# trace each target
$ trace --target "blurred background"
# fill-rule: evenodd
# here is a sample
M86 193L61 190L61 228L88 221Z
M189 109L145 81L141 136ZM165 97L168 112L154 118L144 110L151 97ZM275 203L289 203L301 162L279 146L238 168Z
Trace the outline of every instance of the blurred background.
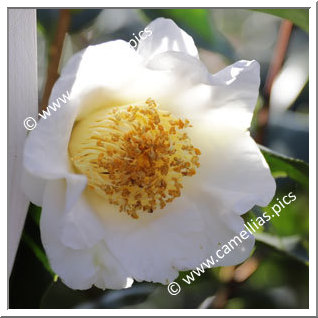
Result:
M292 191L298 199L285 209L280 217L266 224L258 237L255 249L250 258L241 265L208 270L189 286L180 279L188 273L181 273L178 279L183 291L176 296L171 296L164 285L144 283L136 283L129 289L119 291L92 289L85 291L78 291L67 288L55 275L50 268L42 246L38 227L41 209L31 204L10 281L9 308L308 308L308 229L309 225L308 196L309 125L309 103L308 80L309 68L308 9L266 9L262 10L230 9L77 9L68 10L42 9L37 11L38 76L39 110L46 107L52 87L64 65L73 54L91 45L117 39L130 40L152 20L158 17L172 18L177 24L192 36L199 50L200 58L212 74L240 59L257 60L261 66L261 82L260 93L250 132L257 142L287 157L278 156L269 152L265 156L277 181L277 192L275 197L281 197ZM256 207L245 215L246 219L255 218L262 213L264 209Z

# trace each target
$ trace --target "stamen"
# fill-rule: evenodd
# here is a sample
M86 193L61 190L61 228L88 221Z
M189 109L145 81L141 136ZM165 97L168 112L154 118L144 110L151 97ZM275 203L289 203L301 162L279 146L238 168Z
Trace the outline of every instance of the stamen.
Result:
M189 121L176 118L170 113L159 109L154 100L148 99L144 104L116 107L111 110L107 109L92 115L74 126L69 145L69 149L71 160L78 171L87 176L89 188L95 191L110 203L118 206L119 211L123 211L134 218L138 218L138 213L142 211L153 213L157 208L162 209L181 194L183 176L193 176L200 165L199 160L200 150L194 147L185 130L191 128Z

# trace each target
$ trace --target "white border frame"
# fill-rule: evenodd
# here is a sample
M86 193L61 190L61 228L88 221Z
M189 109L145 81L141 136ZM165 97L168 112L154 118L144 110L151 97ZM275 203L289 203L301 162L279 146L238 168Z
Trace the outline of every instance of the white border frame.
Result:
M206 0L183 1L181 6L179 0L168 0L154 1L138 0L131 2L127 0L107 1L89 0L90 7L87 7L87 1L80 0L74 1L65 0L45 1L36 0L28 2L30 8L42 8L46 7L50 8L81 7L89 8L96 7L127 7L132 8L145 7L149 8L164 7L206 7L223 8L227 7L238 8L298 8L310 8L309 35L309 61L310 65L309 76L309 100L310 105L309 128L310 136L309 140L310 176L310 199L309 209L310 213L309 236L310 255L309 282L309 309L278 310L274 309L226 309L222 310L208 309L136 309L132 310L118 309L72 309L67 310L63 309L48 310L38 309L7 309L7 275L6 262L1 262L1 279L0 284L1 288L0 313L7 316L58 316L62 315L69 316L107 316L111 315L118 316L122 315L139 316L181 315L186 316L207 316L211 315L228 316L316 316L316 200L316 161L316 2L306 0L298 1L292 0L286 1L278 0L258 1L256 6L255 1L242 0L238 2L234 1ZM5 6L1 5L1 15L0 21L1 25L2 41L6 43L7 31L7 8L25 7L26 1L5 1ZM2 250L6 256L7 242L6 216L1 225L1 232L2 238L1 242ZM4 71L2 75L1 96L7 96L7 75ZM7 50L0 50L2 67L3 71L7 66ZM4 101L1 110L2 120L7 117L7 112ZM1 125L2 136L6 136L6 125ZM6 191L2 191L2 202L6 202ZM6 161L2 156L1 163L2 168L6 167ZM6 148L6 143L2 137L2 149ZM2 180L2 189L4 189L6 180Z

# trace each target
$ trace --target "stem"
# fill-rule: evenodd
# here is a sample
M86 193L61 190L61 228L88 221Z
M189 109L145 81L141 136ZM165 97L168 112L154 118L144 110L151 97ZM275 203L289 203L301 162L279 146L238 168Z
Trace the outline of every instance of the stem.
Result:
M236 294L239 287L258 269L262 257L254 255L248 259L242 264L237 266L224 267L220 270L226 270L228 271L226 280L216 293L214 299L211 304L210 308L215 309L221 309L225 308L227 304L229 299L233 297Z
M274 80L278 74L280 70L285 59L286 54L293 25L290 21L284 19L281 23L276 46L269 68L269 69L264 87L264 105L258 114L258 128L255 139L257 143L264 144L265 133L269 118L269 104L272 85Z

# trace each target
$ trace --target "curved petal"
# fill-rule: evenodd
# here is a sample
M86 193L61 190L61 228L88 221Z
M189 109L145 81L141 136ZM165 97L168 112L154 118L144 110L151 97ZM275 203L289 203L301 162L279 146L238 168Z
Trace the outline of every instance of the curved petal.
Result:
M257 62L240 61L215 75L211 81L216 86L204 84L195 85L186 92L174 100L174 112L187 117L193 126L188 132L194 146L200 149L202 153L200 160L201 166L198 170L198 177L190 181L199 180L194 187L208 187L212 193L216 193L226 202L229 208L240 214L244 213L255 205L267 206L275 193L276 186L267 164L255 143L246 131L249 126L258 93L259 77L259 66Z
M69 210L65 210L63 217L61 221L61 229L60 238L63 244L73 249L84 249L92 247L97 243L103 239L104 235L104 229L101 224L99 219L85 199L81 196L73 206Z
M192 199L198 202L200 201L200 214L205 225L205 230L208 236L210 243L210 253L216 262L214 267L221 266L228 266L240 264L248 258L254 246L255 242L255 237L247 232L248 236L245 240L240 238L240 232L247 229L244 226L244 221L241 217L237 215L225 205L223 199L211 194L210 192L202 190L203 191L193 191L191 194ZM224 253L224 246L232 246L230 253ZM218 256L217 251L221 250L224 257L220 259L214 256ZM237 243L232 243L234 238Z
M75 203L86 184L86 177L73 174L72 168L69 162L68 153L68 144L73 125L81 108L83 108L87 111L91 111L93 107L89 107L85 102L84 96L94 87L98 89L103 86L105 91L110 90L115 81L115 75L124 79L128 71L127 66L130 65L130 69L134 69L134 65L133 60L139 59L138 55L132 50L126 42L122 41L115 41L96 46L91 47L73 56L67 64L58 80L54 85L50 99L50 105L59 100L61 105L55 112L51 110L51 115L39 121L37 127L28 135L25 145L23 163L26 171L25 175L29 177L33 184L40 184L44 180L48 180L66 178L68 185L68 192L73 193L73 196L68 196L72 203L67 202L67 210ZM41 201L38 195L36 196L27 189L28 185L24 182L23 186L30 199L38 205ZM62 104L59 98L63 98L63 94L68 94L69 98L68 102ZM98 65L103 56L107 57L108 63L103 63L104 69ZM97 93L94 97L97 102L93 106L100 104L100 94ZM123 64L122 60L128 62ZM99 75L101 71L104 76ZM106 99L101 99L102 103ZM123 58L118 60L119 57Z
M171 72L171 76L177 77L183 86L191 84L205 83L209 83L210 75L206 67L200 60L182 52L165 52L156 55L152 60L148 63L147 68L153 70Z
M202 222L195 212L196 208L192 201L176 200L170 204L169 209L159 210L152 214L146 213L140 213L137 220L132 218L125 213L121 213L113 206L108 205L104 200L94 193L90 191L88 195L89 201L95 209L102 220L105 231L105 239L111 251L135 280L142 281L159 282L165 284L175 279L178 275L178 270L185 270L193 267L204 258L205 254L203 248L208 246L202 230L204 226Z
M196 122L200 125L204 124L207 128L219 126L223 128L247 130L250 126L259 91L260 76L259 73L259 64L255 61L239 61L221 71L214 75L209 75L209 79L206 81L204 76L201 77L201 82L195 83L190 87L179 94L173 99L173 110L177 113L188 117L191 121Z
M145 32L147 32L148 36L140 42L138 46L137 53L141 55L144 59L146 64L154 57L159 54L168 51L183 52L193 57L198 58L198 52L193 40L186 32L181 29L170 19L158 18L153 21L145 28Z
M138 57L125 41L114 41L95 46L89 47L85 50L73 56L67 64L59 79L54 85L50 99L50 105L51 105L69 91L69 101L54 112L51 109L51 116L40 120L37 127L30 133L27 139L24 151L24 165L30 173L46 178L62 177L67 170L69 172L67 147L73 125L80 109L86 108L86 111L92 111L92 107L86 103L82 98L91 91L95 91L101 87L110 90L112 86L123 85L123 79L129 70L134 71L134 66ZM94 100L98 100L101 96L97 93ZM102 60L105 55L106 62ZM100 102L105 103L103 99ZM96 107L99 105L91 105Z
M41 178L35 177L26 170L22 171L21 181L21 185L24 191L24 192L31 202L37 205L38 206L42 206L43 202L43 196L46 182L47 181Z
M88 289L94 284L103 289L108 288L117 289L130 287L133 279L129 278L122 266L110 252L105 242L101 241L97 244L90 248L77 249L73 249L64 245L58 234L62 227L64 222L63 211L65 204L66 183L62 180L56 180L54 181L49 181L45 189L42 214L40 224L42 241L52 268L61 278L66 285L74 289Z
M184 196L176 200L162 210L156 210L153 214L145 213L140 213L137 221L124 213L119 213L115 208L107 207L102 199L92 192L88 194L90 202L95 208L103 222L105 229L105 239L111 251L123 265L131 277L138 281L147 281L167 284L178 276L178 271L189 270L198 266L211 255L215 255L216 250L220 248L219 244L231 239L243 229L243 220L235 214L228 215L216 197L211 203L209 195L201 195L198 199ZM232 252L231 256L220 261L216 266L240 263L247 258L254 244L254 238L252 237Z
M203 131L204 127L196 128L195 143L196 146L203 140L199 146L202 152L197 178L193 180L196 184L192 186L207 189L224 201L229 208L239 214L245 213L255 205L264 206L268 205L275 194L276 184L274 179L271 174L269 167L255 142L248 133L233 129L227 129L213 128ZM206 143L205 147L202 143Z
M235 127L249 128L259 92L260 78L260 67L258 61L246 61L242 60L237 62L214 75L211 76L210 83L213 87L211 98L215 111L213 115L215 117L221 114L227 116L227 125L231 125Z

